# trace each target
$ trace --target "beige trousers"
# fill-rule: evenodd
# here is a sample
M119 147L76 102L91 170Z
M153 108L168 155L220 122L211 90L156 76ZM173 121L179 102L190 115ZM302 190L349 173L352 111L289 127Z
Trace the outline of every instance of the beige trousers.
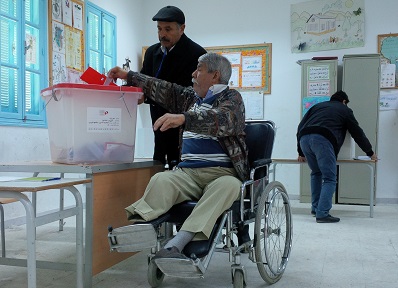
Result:
M239 198L240 192L241 182L237 177L236 171L232 168L212 167L208 168L182 168L172 171L166 171L155 174L151 179L142 198L137 201L126 208L128 218L134 222L150 221L157 218L166 212L174 205L189 200L194 200L198 201L190 216L186 220L181 228L182 230L196 233L194 240L199 240L208 239L218 217L226 210L230 208L233 202Z

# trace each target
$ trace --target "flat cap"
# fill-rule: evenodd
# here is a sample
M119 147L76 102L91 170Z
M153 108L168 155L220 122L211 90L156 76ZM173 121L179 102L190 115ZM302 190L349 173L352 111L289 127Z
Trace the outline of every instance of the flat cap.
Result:
M158 11L158 13L151 19L154 21L172 22L176 22L180 24L185 24L185 17L183 12L178 8L174 6L166 6Z

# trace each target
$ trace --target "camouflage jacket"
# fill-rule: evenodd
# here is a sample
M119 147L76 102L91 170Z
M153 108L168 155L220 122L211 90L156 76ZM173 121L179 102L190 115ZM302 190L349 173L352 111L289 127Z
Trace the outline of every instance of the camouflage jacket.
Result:
M154 101L173 114L185 114L185 120L183 130L217 137L221 145L231 159L240 179L243 181L247 180L249 171L247 148L245 142L245 110L243 100L239 92L235 90L227 88L220 93L213 104L213 109L205 111L199 108L195 110L190 110L194 103L199 99L192 87L184 87L135 72L129 71L127 78L127 85L139 87L143 88L144 96Z

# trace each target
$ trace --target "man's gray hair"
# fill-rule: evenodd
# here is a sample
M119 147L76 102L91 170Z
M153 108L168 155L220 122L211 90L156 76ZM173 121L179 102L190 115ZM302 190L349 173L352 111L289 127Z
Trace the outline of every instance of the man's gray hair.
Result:
M220 84L223 84L228 85L229 80L231 76L232 72L231 64L227 58L219 54L215 53L207 53L205 54L200 56L198 60L199 63L202 63L206 65L208 72L212 72L219 71L220 75Z

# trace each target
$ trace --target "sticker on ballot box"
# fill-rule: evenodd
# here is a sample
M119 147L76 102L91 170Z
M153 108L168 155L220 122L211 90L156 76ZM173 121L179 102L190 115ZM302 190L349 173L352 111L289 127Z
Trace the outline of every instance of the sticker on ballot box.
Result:
M111 108L91 107L87 107L87 132L104 133L121 133L121 125L122 121L121 117L122 113L122 108Z

